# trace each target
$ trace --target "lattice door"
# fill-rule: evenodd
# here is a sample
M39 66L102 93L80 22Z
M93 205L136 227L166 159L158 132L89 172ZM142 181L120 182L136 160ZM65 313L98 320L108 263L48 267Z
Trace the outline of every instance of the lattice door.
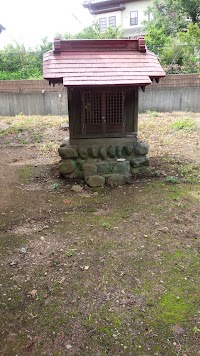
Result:
M98 92L84 91L82 94L82 104L83 124L83 131L86 133L97 133L102 131L102 93Z
M121 92L106 92L105 95L105 107L106 111L105 115L106 123L106 132L117 132L122 131L123 121L123 92L119 91Z
M124 96L122 91L113 92L111 91L92 91L82 91L82 133L87 134L96 134L114 132L118 132L122 131L123 127L123 107L124 103L123 98Z

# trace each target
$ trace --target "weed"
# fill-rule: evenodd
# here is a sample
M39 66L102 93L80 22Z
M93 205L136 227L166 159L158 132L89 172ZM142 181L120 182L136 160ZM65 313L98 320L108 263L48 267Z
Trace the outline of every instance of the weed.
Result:
M37 143L40 143L41 141L41 134L37 132L33 132L33 134L31 136L32 140Z
M16 139L22 144L28 144L29 143L27 139L19 137Z
M175 121L171 124L171 128L175 130L179 130L190 131L188 132L195 130L196 128L196 123L191 119L183 119Z
M160 174L158 170L154 169L153 171L152 169L151 176L154 177L159 177Z
M165 178L165 182L175 184L179 183L179 178L177 177L172 176L168 176Z
M52 186L52 189L55 190L59 190L61 187L62 186L58 183L54 183Z
M194 333L197 334L195 333L200 333L200 328L196 326L193 328Z
M106 229L107 230L111 229L111 224L108 222L106 221L102 223L102 227Z
M159 113L154 109L152 110L147 110L146 113L147 114L151 117L159 117Z
M76 250L77 249L69 249L69 250L65 252L65 256L68 257L72 257L74 254Z

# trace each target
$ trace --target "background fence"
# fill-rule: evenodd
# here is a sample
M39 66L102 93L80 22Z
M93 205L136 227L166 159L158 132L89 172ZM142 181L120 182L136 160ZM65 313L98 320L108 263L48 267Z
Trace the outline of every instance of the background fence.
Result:
M67 89L61 85L49 86L48 82L43 80L4 80L0 82L0 115L5 116L14 116L22 113L26 115L68 115L67 96ZM159 84L154 83L146 88L145 94L140 90L139 99L139 111L142 112L149 110L153 110L166 112L177 111L189 111L200 112L200 74L188 74L184 75L169 75L162 79L161 79Z

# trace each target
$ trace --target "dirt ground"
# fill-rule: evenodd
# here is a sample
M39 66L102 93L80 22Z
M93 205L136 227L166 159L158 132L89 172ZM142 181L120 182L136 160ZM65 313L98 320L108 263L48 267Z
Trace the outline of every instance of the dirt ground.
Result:
M91 356L95 355L196 356L200 354L199 338L200 334L199 272L200 190L200 115L196 113L165 113L149 112L139 117L139 137L150 144L150 174L143 176L133 176L131 184L122 187L88 188L82 181L70 182L59 177L57 167L59 160L57 149L68 133L59 127L67 118L53 117L0 117L0 256L1 264L0 299L1 314L0 323L0 352L1 356L42 355L74 355ZM80 194L70 191L73 183L81 184L84 188Z

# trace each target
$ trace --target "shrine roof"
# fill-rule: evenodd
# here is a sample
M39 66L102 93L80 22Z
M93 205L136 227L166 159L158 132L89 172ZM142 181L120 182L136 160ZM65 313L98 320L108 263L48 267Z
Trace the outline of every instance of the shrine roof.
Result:
M61 40L55 39L54 44L54 49L44 54L43 65L43 77L53 83L61 82L66 86L104 86L119 85L144 86L151 83L153 79L157 79L166 76L155 54L147 50L143 38L130 40L126 39L120 40Z

